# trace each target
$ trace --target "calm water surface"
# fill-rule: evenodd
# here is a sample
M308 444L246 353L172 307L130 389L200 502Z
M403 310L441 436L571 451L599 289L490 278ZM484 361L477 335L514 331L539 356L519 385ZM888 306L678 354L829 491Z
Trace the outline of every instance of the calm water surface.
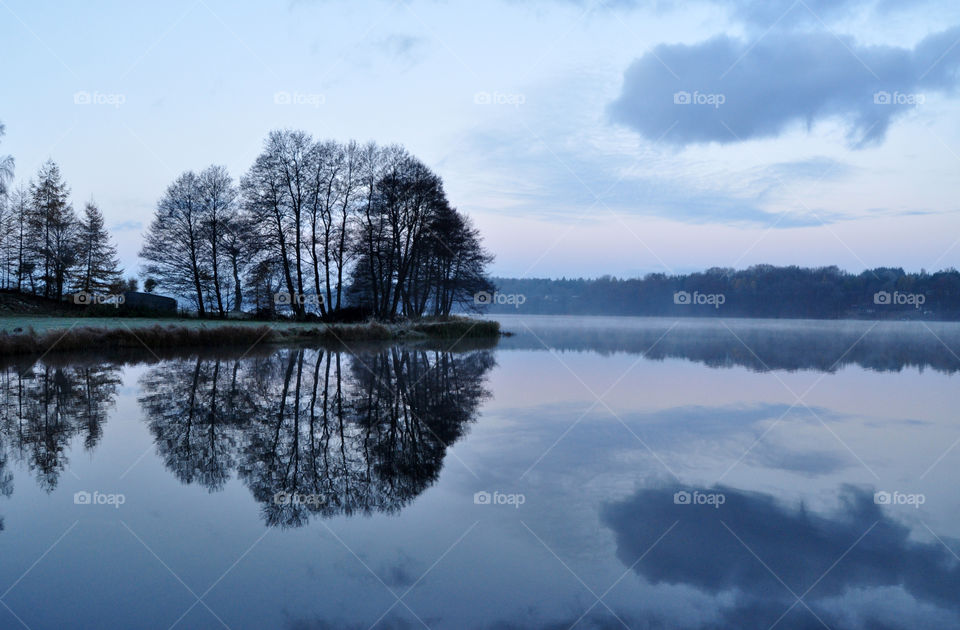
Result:
M491 347L237 348L199 355L48 356L0 365L0 628L232 628L308 630L326 628L960 628L960 416L960 324L538 317L502 317L503 326L516 334Z

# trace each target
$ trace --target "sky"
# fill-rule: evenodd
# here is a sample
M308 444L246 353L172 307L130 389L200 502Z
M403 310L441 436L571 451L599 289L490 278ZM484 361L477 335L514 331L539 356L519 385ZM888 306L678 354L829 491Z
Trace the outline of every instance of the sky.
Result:
M15 157L17 181L27 182L47 158L59 163L78 211L92 198L103 211L129 275L137 271L140 239L166 186L183 171L222 163L237 180L249 168L271 129L303 129L315 137L403 144L443 178L450 202L473 218L495 258L492 275L521 277L626 277L758 264L835 265L854 272L879 266L931 271L960 265L960 4L952 0L488 0L480 3L433 0L284 0L241 3L217 0L58 3L33 0L0 0L0 39L6 62L0 74L0 121L7 126L0 152Z

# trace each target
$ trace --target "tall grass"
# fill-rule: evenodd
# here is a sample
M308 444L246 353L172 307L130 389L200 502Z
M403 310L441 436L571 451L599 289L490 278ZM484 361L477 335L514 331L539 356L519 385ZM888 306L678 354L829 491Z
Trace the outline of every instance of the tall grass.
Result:
M193 328L172 325L166 326L157 325L132 329L83 326L66 330L55 330L39 333L33 330L23 333L0 333L0 355L30 354L54 351L67 351L112 350L130 348L205 347L239 345L273 341L276 337L276 331L267 326L249 327L230 326L203 328Z
M38 333L32 328L22 333L0 332L0 356L43 354L50 352L102 351L127 349L204 348L217 348L307 341L346 342L402 340L409 337L434 339L491 338L499 336L499 324L494 322L457 318L448 320L391 325L371 321L364 324L335 324L306 328L284 328L267 326L225 325L202 327L175 325L157 325L137 328L84 326L63 330L54 330Z
M500 333L500 324L496 321L483 320L456 317L440 321L417 322L411 325L411 330L434 338L449 339L454 339L480 337L497 337Z

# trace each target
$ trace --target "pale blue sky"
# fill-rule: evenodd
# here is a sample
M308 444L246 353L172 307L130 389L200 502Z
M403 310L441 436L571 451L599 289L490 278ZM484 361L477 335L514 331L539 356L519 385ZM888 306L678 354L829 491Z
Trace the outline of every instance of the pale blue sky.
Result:
M855 271L881 265L934 269L960 265L960 99L960 6L957 2L868 0L720 0L696 2L637 0L494 0L480 3L421 0L234 2L211 0L64 3L0 0L0 36L6 59L0 83L0 120L8 127L0 152L15 155L18 181L30 178L44 159L56 159L73 190L74 206L95 197L115 231L125 266L134 270L141 232L165 186L181 171L223 163L237 179L251 163L270 128L303 128L318 137L401 142L444 177L451 201L474 217L496 257L493 273L518 276L626 275L765 263L811 265L834 264Z

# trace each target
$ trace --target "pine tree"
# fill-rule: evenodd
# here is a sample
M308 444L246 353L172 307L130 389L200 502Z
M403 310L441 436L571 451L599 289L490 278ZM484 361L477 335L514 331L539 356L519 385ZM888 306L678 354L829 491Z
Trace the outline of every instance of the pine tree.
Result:
M78 267L74 283L76 289L90 293L105 292L121 278L122 271L119 267L116 248L112 243L109 234L104 225L103 215L94 202L88 202L85 207L83 216L79 221L77 233L77 261Z
M59 168L51 159L40 167L36 182L31 184L30 192L32 204L30 225L31 231L30 243L36 260L43 272L44 296L62 299L64 285L76 260L76 219L73 209L68 200L69 190L61 175Z

